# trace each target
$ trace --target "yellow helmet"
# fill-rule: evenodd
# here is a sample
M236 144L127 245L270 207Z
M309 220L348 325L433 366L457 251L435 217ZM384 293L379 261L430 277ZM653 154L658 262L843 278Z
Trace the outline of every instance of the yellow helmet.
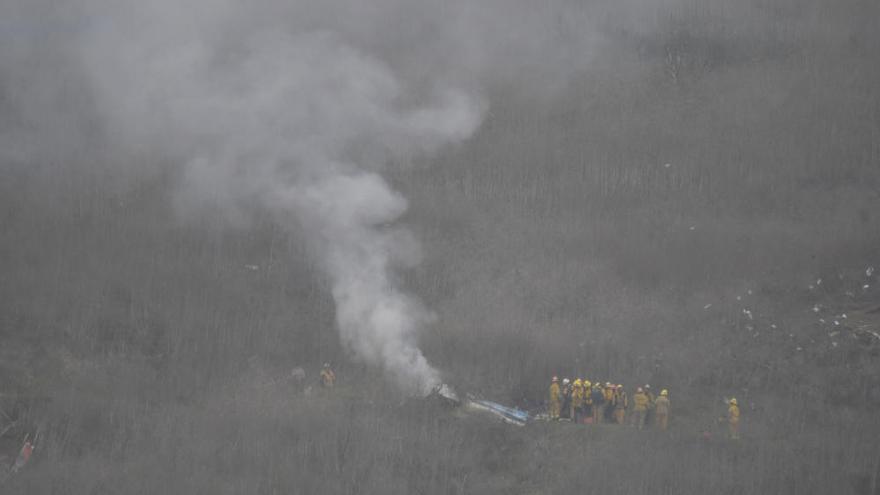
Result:
M668 396L668 391L665 389L663 389L660 394L662 396Z
M730 401L730 404L735 405L739 404L738 403L736 398L732 398Z
M583 384L584 384L585 387L591 387L592 384L591 383L589 380L584 380Z
M578 387L582 386L582 382L581 379L575 379L575 380L573 383L574 386Z

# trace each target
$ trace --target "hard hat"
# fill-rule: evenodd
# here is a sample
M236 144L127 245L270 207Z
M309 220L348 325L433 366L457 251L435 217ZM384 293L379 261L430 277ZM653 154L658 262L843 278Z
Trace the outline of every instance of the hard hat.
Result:
M575 381L573 383L574 386L576 386L580 387L582 384L581 380L579 379L575 379Z
M605 385L606 387L610 387L613 385L609 382L606 382Z
M649 389L651 388L649 384L645 384L644 387L645 389Z
M330 367L330 366L329 362L325 362L323 365L323 367L327 368Z
M622 389L623 389L623 385L622 384L618 384L617 387L617 388Z
M552 378L552 382L558 382L558 378L557 376L553 376Z
M591 387L592 384L591 383L589 380L584 380L583 384L587 387Z
M637 391L639 393L643 392L643 390L640 386L639 388L638 386Z
M730 404L735 405L739 404L737 403L737 399L736 398L732 398L730 401Z
M665 389L661 391L660 395L663 396L668 396L668 391Z
M563 380L563 384L567 384L571 382L570 381L568 378L564 378Z

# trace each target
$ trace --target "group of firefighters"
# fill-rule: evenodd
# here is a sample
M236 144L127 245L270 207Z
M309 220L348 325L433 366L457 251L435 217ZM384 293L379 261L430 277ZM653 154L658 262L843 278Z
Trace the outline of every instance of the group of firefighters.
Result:
M630 424L640 430L652 425L661 431L667 430L671 408L668 390L663 389L658 396L654 395L649 384L638 387L630 400L623 386L619 384L596 382L578 378L572 382L565 377L560 384L558 377L554 375L549 390L548 407L549 419L555 421L566 419L576 423L585 423L600 424L604 422L625 425L628 411ZM730 438L739 439L739 420L740 414L737 401L734 397L728 403L727 420Z

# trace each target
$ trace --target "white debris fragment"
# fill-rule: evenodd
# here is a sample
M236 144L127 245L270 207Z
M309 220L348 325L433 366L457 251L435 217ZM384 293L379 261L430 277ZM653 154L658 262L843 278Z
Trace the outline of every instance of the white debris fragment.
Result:
M845 313L841 315L842 320L843 319L847 319L847 313L846 315Z
M243 266L245 267L244 268L254 271L260 270L258 265L248 264L247 264Z
M825 323L827 322L823 319L821 318L820 317L819 322L824 324Z
M669 163L667 163L665 164L664 165L665 168L670 168L671 166L671 164Z
M874 267L873 266L869 266L866 270L866 272L865 272L867 277L871 277L874 271Z
M869 284L864 284L862 288L863 290L867 290L870 286Z
M841 323L837 320L833 320L835 321L833 322L835 326L839 326L840 324Z
M754 294L753 293L751 289L749 289L748 291L747 289L747 294L750 295Z
M822 284L822 278L818 278L820 279L817 279L816 284L818 286Z
M838 335L839 335L840 332L838 331L834 331L830 333L829 332L829 337L834 337Z
M869 331L869 333L870 333L877 338L880 339L880 334L874 331Z
M813 290L815 288L811 283L809 286L808 284L808 289L811 290Z
M739 301L741 301L742 297L741 299L741 296L736 296L736 300Z
M819 306L817 305L816 305L812 308L813 312L818 313L820 310Z
M705 310L706 310L712 307L712 304L710 303L708 304L707 304L702 308Z
M838 343L836 342L832 342L832 347L836 348L838 345Z
M770 327L773 329L777 329L777 326L775 324L771 324Z
M802 351L803 349L803 348L799 346L795 349L798 351Z

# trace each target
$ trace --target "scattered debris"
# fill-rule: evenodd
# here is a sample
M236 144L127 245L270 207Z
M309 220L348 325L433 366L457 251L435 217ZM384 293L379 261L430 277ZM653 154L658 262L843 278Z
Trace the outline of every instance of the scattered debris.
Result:
M34 447L30 440L29 441L29 435L25 437L24 443L14 464L9 470L14 474L21 470L28 462L32 455Z
M472 411L489 413L501 418L504 422L518 426L524 426L527 422L529 418L529 413L516 408L512 408L490 401L478 399L471 399L466 402L465 408Z
M705 310L706 310L712 307L712 304L710 303L708 304L707 304L702 308Z

